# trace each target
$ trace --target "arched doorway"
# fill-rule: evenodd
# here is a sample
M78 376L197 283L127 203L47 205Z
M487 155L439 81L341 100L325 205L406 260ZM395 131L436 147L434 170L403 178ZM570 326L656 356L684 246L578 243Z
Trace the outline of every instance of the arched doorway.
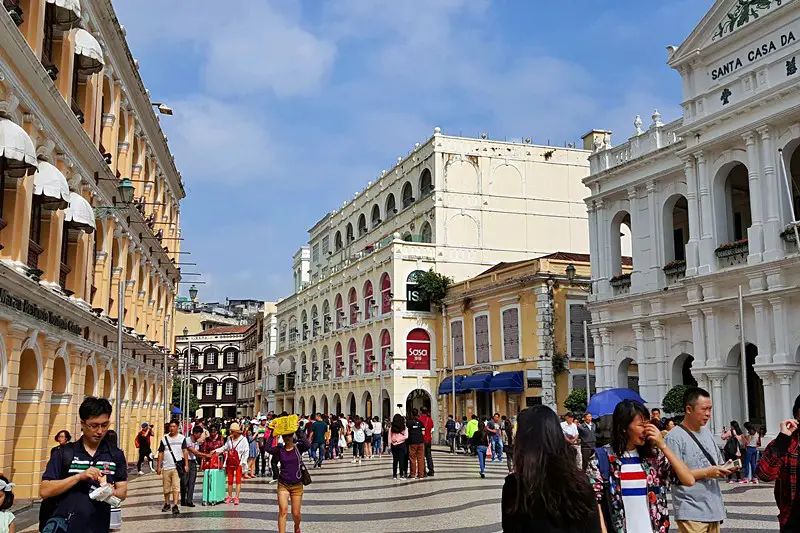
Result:
M694 359L692 355L684 353L682 353L673 361L672 376L672 385L674 386L678 385L697 386L697 382L693 375L691 370Z
M19 366L18 396L13 427L13 455L12 464L20 466L15 472L15 479L20 479L28 475L38 476L41 471L38 462L41 456L44 443L36 437L36 427L49 423L52 427L52 421L40 419L40 413L45 414L44 405L40 409L41 397L41 369L37 354L32 348L26 348L21 354ZM50 436L50 428L46 428L46 436Z
M333 397L332 406L334 414L338 415L343 414L341 398L339 394L337 392Z
M623 211L616 214L612 220L609 239L611 247L610 255L611 259L611 275L616 276L622 275L623 257L632 257L632 227L630 213Z
M103 377L103 390L102 397L111 401L112 397L112 390L113 392L112 384L113 386L111 372L107 369L105 369Z
M330 414L329 410L328 399L326 395L323 395L320 402L321 407L320 409L323 414Z
M629 388L639 393L639 383L638 368L635 362L632 358L625 358L620 364L618 370L618 386L622 388Z
M664 229L665 264L675 261L686 261L686 256L685 247L688 242L689 236L688 203L686 197L680 194L677 194L670 197L665 204L663 214L664 221L663 225Z
M69 406L70 398L68 393L69 385L69 373L65 357L57 356L53 363L53 372L52 391L50 403L51 403L49 417L48 437L54 437L56 432L71 425L71 421L67 420L67 411Z
M312 415L312 416L316 414L317 413L316 404L316 400L314 396L312 396L310 400L310 409L308 414Z
M715 181L714 190L717 238L717 244L739 241L748 238L748 229L752 223L750 204L749 179L748 170L743 163L733 162L722 167L719 172Z
M303 415L307 414L305 408L305 400L304 398L300 398L298 405L298 414Z
M389 395L388 391L384 389L381 395L381 406L382 410L380 414L382 418L391 418L393 414L390 395Z
M357 414L357 408L355 395L351 391L347 397L347 403L346 401L347 409L347 414L352 416Z
M412 412L413 409L421 409L422 407L426 407L430 413L432 404L430 394L426 391L422 389L413 389L408 395L406 399L406 415Z
M373 414L372 399L371 395L369 391L365 391L362 396L361 405L361 412L364 416L368 418L372 418Z
M758 355L758 348L754 344L746 343L745 348L745 374L747 386L747 405L749 417L749 421L757 425L766 425L766 414L763 382L754 369L755 362ZM736 419L741 423L745 422L743 411L740 407L743 400L743 395L741 390L742 374L742 362L740 346L738 344L729 351L727 362L727 366L736 369L735 374L730 375L726 378L725 387L731 395L730 400L731 408L728 412L731 419Z
M87 365L84 380L84 397L94 396L95 392L95 374L94 367L90 365Z

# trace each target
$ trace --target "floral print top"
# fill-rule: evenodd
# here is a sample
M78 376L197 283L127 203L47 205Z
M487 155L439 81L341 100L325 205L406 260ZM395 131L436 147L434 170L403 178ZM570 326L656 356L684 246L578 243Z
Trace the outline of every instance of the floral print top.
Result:
M657 456L648 459L642 458L642 466L647 475L647 498L653 533L667 533L670 526L667 503L667 495L670 483L674 480L674 472L668 458L658 449ZM611 521L614 529L608 533L627 533L620 479L621 463L610 447L606 446L609 459L610 474L609 487L609 501L612 512ZM590 461L586 471L594 489L598 502L602 500L603 484L603 479L598 467L598 463L596 453Z

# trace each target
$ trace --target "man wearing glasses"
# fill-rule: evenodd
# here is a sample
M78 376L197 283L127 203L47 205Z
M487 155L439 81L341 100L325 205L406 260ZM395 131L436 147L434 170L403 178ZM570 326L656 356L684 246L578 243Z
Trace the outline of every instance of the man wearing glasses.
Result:
M105 533L109 532L111 505L106 501L115 498L121 500L127 497L127 464L124 452L105 438L110 426L111 404L105 399L90 397L84 400L79 409L82 433L81 438L75 442L66 444L54 452L46 467L40 487L40 497L44 499L42 506L48 501L53 510L52 516L66 519L75 526L90 533ZM89 496L96 488L108 485L106 492L101 497L95 493L94 499Z

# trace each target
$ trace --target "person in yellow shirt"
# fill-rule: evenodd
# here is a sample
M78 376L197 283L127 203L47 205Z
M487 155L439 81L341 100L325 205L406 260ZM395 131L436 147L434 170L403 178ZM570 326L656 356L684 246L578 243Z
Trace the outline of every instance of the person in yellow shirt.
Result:
M474 434L478 429L478 423L479 423L477 415L473 414L470 421L468 422L466 427L465 434L469 442ZM474 448L470 443L470 453L475 456L476 452Z

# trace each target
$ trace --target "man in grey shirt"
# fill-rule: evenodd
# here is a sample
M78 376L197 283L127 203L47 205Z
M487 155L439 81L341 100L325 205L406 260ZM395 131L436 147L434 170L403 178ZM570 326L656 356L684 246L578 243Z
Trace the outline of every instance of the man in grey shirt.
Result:
M710 431L705 427L711 416L712 402L708 392L697 387L688 389L684 397L685 418L680 427L675 427L666 435L665 443L690 467L697 483L690 488L677 483L672 485L672 495L675 519L680 533L719 533L721 523L726 517L721 491L717 479L726 477L734 470L733 465L725 463Z

